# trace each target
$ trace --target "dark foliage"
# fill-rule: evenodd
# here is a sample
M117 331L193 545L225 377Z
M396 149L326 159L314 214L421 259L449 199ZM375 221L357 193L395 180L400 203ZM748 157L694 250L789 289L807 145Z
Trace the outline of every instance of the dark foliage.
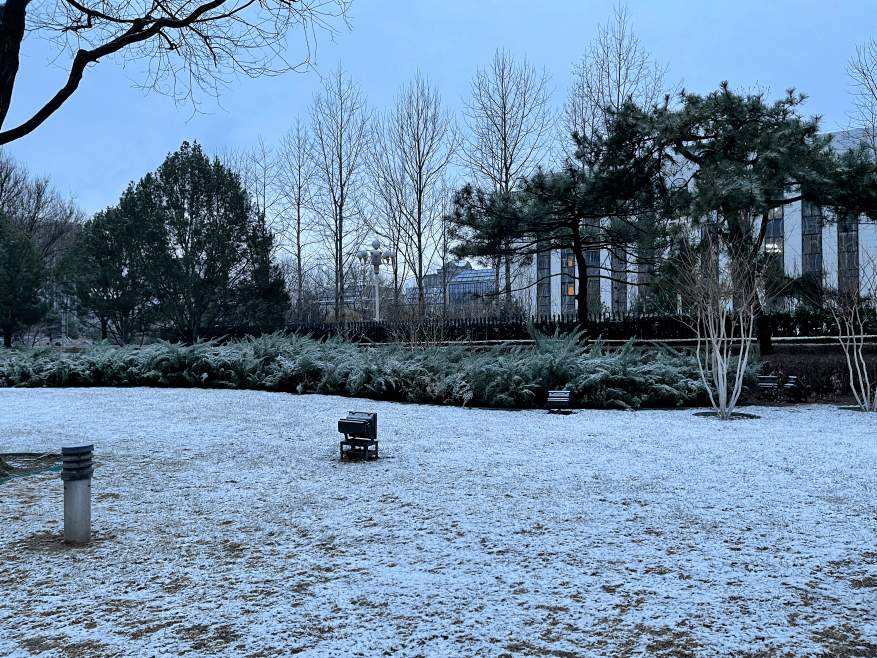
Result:
M218 160L209 161L198 144L184 142L180 150L170 155L154 174L150 173L124 192L117 206L102 212L87 224L64 266L83 307L96 314L104 326L109 323L118 342L128 343L149 319L171 328L175 337L189 343L224 333L227 329L247 325L278 328L290 303L281 269L271 261L275 238L251 202L237 175Z
M0 329L2 329L4 346L10 348L13 332L23 324L31 324L40 320L46 313L47 307L38 294L45 277L45 269L41 255L31 239L0 212Z
M258 389L299 393L320 393L410 402L493 407L539 407L544 404L549 390L569 389L575 406L630 409L701 404L707 399L693 358L662 348L638 349L630 343L616 352L606 352L599 342L584 348L581 334L547 336L532 329L535 345L525 349L502 346L483 352L470 352L461 347L404 348L397 344L360 347L336 338L320 341L298 336L269 335L224 343L201 342L190 346L163 342L138 349L127 347L113 349L104 345L76 355L41 349L9 354L0 359L0 386L151 386Z

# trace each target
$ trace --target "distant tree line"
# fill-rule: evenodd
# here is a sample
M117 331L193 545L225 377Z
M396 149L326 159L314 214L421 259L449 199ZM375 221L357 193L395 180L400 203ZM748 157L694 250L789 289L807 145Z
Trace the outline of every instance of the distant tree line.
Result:
M45 320L51 323L58 320L56 302L60 283L54 272L63 254L73 241L77 230L85 219L85 215L72 198L66 199L52 187L48 178L33 176L27 169L5 153L0 152L0 325L4 346L9 347L17 331Z
M86 219L84 213L8 157L0 158L0 320L6 346L42 322L52 335L65 309L101 337L126 344L159 335L191 342L245 326L271 328L287 322L368 321L373 272L354 256L374 235L399 258L381 269L382 316L411 323L454 314L443 294L451 264L465 257L494 270L494 293L485 305L497 316L520 313L514 294L537 257L561 249L574 260L575 313L582 326L599 308L600 280L626 285L634 274L643 283L631 311L673 313L679 311L680 254L710 234L744 274L767 286L773 273L764 249L768 225L777 209L802 200L824 207L828 221L877 219L877 183L873 121L877 92L868 72L877 55L873 43L858 50L848 69L856 89L854 118L867 132L862 146L840 153L819 130L819 120L801 115L805 96L792 92L772 103L759 91L736 92L726 83L707 95L688 93L668 79L668 67L655 62L633 33L628 8L620 4L573 68L574 82L560 108L554 108L550 74L501 50L476 73L459 123L443 103L438 89L421 73L401 88L391 107L381 113L370 107L359 86L339 67L327 76L311 104L275 146L260 140L253 149L205 155L199 145L185 143L158 168L124 190L117 204ZM319 16L304 9L288 21L310 22ZM337 1L335 14L343 18L349 3ZM157 18L157 39L170 28Z

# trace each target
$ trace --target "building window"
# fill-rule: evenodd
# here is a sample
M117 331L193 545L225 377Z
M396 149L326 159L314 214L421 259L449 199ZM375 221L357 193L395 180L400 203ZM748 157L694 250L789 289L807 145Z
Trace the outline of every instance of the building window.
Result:
M822 241L823 221L821 207L817 204L807 201L802 201L802 273L812 272L819 273L823 272L823 248Z
M561 313L563 317L568 318L574 317L576 312L575 305L575 289L576 269L574 256L571 249L564 247L561 251L561 290L567 293L561 296Z
M773 266L781 273L785 272L784 263L784 206L778 206L769 210L768 214L765 238L765 252Z
M611 296L611 313L615 316L622 316L626 314L627 310L627 264L624 252L617 250L612 250L611 255L611 269L612 273Z
M537 300L537 307L536 312L538 317L551 316L551 251L537 253L537 284L536 288Z
M859 247L858 222L854 219L839 221L837 228L838 250L838 292L842 295L859 295Z
M600 249L590 249L585 252L587 279L587 305L589 314L599 314L601 310L600 277Z

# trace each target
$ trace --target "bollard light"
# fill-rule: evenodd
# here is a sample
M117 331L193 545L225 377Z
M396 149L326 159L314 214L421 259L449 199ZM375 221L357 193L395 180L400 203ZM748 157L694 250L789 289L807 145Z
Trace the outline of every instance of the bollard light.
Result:
M64 483L64 542L83 544L89 543L91 539L91 481L94 468L93 463L93 445L62 447L62 467L61 478Z

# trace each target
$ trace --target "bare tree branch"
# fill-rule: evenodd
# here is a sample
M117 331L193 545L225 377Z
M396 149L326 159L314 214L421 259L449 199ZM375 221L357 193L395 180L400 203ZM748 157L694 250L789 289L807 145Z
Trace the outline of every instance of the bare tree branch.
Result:
M325 80L323 90L315 96L311 112L312 127L314 138L314 156L318 172L318 199L320 207L317 217L332 258L335 284L335 320L344 320L345 275L351 263L355 243L362 239L362 230L366 223L362 221L363 180L370 144L371 135L369 130L371 115L361 91L343 71L339 65L337 71Z
M533 173L547 156L555 118L550 106L553 90L549 89L550 77L546 70L539 72L525 59L517 63L511 54L505 51L497 51L489 67L478 70L471 86L471 98L465 105L464 115L467 129L459 156L480 186L495 192L507 194L516 188L522 178ZM511 264L507 256L505 262L505 294L507 304L512 302ZM496 266L496 289L499 290L499 260Z
M877 40L872 38L863 46L857 46L855 56L850 59L846 67L846 71L851 80L851 91L855 111L848 114L853 126L864 130L865 140L870 146L873 152L877 154Z
M431 258L435 253L440 226L442 204L436 197L442 186L444 174L458 146L458 139L451 112L442 108L439 91L418 73L413 82L404 88L396 100L395 107L383 115L374 126L375 137L372 161L374 179L378 192L385 196L386 208L394 210L399 242L397 248L414 275L418 294L418 308L421 314L425 313L424 277L431 267Z
M297 117L295 123L283 137L278 158L278 182L286 203L281 213L282 223L282 247L290 252L295 261L296 312L299 317L303 311L305 276L305 249L310 243L309 236L313 228L314 194L317 173L313 147L313 138L307 126Z
M665 78L669 67L653 61L650 54L642 46L630 27L631 15L626 5L616 4L609 24L599 27L598 35L573 69L574 81L563 107L560 125L563 131L562 142L569 158L574 158L577 146L569 137L575 133L588 138L605 135L614 115L629 100L645 110L657 104L667 95L672 95L680 86L668 87Z
M64 104L77 89L87 67L110 55L118 55L123 63L143 60L147 66L146 78L140 87L173 97L177 103L190 102L197 108L196 90L216 97L236 73L248 76L276 75L308 66L312 59L317 30L336 35L334 20L345 20L351 0L216 0L195 4L190 0L149 1L139 0L93 0L89 2L73 0L39 4L32 18L25 20L26 0L8 0L0 24L0 127L7 116L18 71L20 46L27 31L54 43L71 57L67 82L28 119L16 127L0 132L0 145L16 140L33 131ZM306 48L301 60L289 61L289 34L299 30Z

